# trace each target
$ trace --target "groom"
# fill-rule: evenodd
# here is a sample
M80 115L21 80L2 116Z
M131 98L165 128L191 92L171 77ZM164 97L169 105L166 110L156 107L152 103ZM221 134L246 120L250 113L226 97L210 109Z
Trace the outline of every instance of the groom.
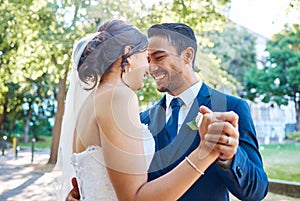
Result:
M229 191L240 200L255 201L262 200L267 193L268 185L268 179L263 167L261 156L258 150L258 145L255 130L248 105L246 101L233 96L227 95L213 89L202 82L198 81L194 72L194 62L197 49L197 42L193 31L189 26L179 23L164 23L154 25L148 29L149 45L149 60L150 66L149 70L151 75L156 80L157 89L161 92L167 92L165 96L154 106L140 114L142 123L147 124L154 137L156 152L152 161L148 174L148 180L152 180L161 176L167 173L183 160L199 144L200 138L197 130L192 129L187 125L194 120L198 112L201 105L205 105L213 111L218 112L233 111L239 116L238 131L237 133L233 127L226 128L222 128L222 136L216 139L211 135L207 136L212 144L216 144L214 149L220 153L219 159L206 170L205 175L200 178L179 200L186 201L202 200L209 201L224 201L229 200ZM173 137L169 135L167 124L168 120L172 115L172 101L173 97L179 98L181 103L179 111L177 127L177 135ZM70 193L67 200L71 200L76 197L77 190L74 188Z

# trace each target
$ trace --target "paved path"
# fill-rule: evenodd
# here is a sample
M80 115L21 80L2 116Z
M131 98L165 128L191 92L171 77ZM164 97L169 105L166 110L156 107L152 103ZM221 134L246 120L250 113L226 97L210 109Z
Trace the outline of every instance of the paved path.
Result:
M53 193L52 178L51 173L52 166L46 164L49 158L49 150L37 150L34 155L33 163L31 163L31 154L30 150L20 150L19 154L17 159L12 151L8 151L5 156L0 156L0 201L15 201L19 200L30 201L52 201L56 200Z
M55 201L56 199L53 192L52 177L51 171L53 166L47 165L47 163L49 156L49 150L38 150L35 152L34 159L33 163L31 163L31 155L30 150L21 150L18 155L16 160L14 154L11 150L4 156L0 156L0 201L15 201L19 200L30 201ZM300 198L293 198L274 194L270 192L264 200L265 201L300 201ZM238 201L238 200L231 196L231 201Z

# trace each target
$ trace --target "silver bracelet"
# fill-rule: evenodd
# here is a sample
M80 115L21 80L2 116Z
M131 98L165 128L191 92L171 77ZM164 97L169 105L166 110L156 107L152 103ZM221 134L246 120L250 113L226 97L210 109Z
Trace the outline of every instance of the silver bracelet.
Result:
M199 174L204 175L204 172L203 172L198 168L196 166L188 157L185 157L185 158L189 165L195 169Z

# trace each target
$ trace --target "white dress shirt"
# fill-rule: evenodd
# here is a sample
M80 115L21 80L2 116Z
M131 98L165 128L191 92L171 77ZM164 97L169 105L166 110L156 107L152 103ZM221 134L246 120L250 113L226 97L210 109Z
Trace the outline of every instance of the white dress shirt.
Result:
M181 107L179 112L178 123L178 127L177 134L180 129L194 101L197 96L202 85L202 82L198 81L200 82L198 82L189 88L187 89L177 96L173 96L167 93L166 96L166 123L170 117L172 113L172 109L170 105L170 101L171 102L173 98L179 98L183 101L183 105Z

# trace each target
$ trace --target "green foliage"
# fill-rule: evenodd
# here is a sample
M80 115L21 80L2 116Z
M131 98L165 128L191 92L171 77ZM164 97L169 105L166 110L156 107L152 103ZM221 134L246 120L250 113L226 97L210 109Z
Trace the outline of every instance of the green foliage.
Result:
M286 136L288 139L292 139L296 141L300 141L300 132L298 131L296 131L292 133L287 133Z
M234 91L236 91L242 95L244 90L244 84L245 74L252 68L256 66L256 59L255 42L256 38L244 28L237 25L229 21L224 27L223 31L217 31L203 32L202 36L209 39L209 41L206 41L204 45L204 52L207 54L214 54L220 61L220 65L222 70L226 71L226 72L233 77L228 77L231 83L235 85Z
M70 57L74 40L79 38L85 33L86 29L90 29L91 25L85 24L84 13L77 12L87 5L83 2L75 4L62 1L58 4L51 3L46 0L27 0L26 2L16 1L3 1L0 6L1 13L3 13L0 26L1 33L0 44L0 77L3 81L0 85L0 114L3 120L0 123L0 130L4 129L6 133L10 134L21 128L25 128L25 122L29 117L31 131L35 136L38 133L44 133L43 127L45 123L50 127L48 119L52 118L54 114L56 104L55 99L56 97L58 80L66 74L69 70L71 61ZM69 17L66 21L66 16L72 16L75 18ZM82 17L82 22L78 19ZM49 133L49 128L46 132ZM13 127L18 126L18 128Z
M149 76L147 76L144 82L144 85L142 89L138 91L137 90L137 94L139 98L140 106L144 107L142 108L147 108L148 104L150 103L154 103L159 100L162 96L162 94L161 93L157 91L156 86L153 79Z
M274 101L279 105L286 104L290 98L296 101L296 96L300 91L300 25L294 25L291 27L287 27L281 32L273 36L273 37L267 44L267 50L269 53L269 57L267 58L267 62L263 69L253 68L249 73L246 80L247 92L247 97L253 101L256 97L262 97L262 102L267 102Z
M200 48L197 52L195 63L195 71L197 72L197 76L199 80L201 80L205 82L211 86L220 90L222 90L226 88L231 90L233 93L236 89L236 86L238 86L238 84L236 80L224 70L220 67L220 60L217 59L215 55L203 53L203 52Z
M300 1L298 0L290 0L289 2L289 6L287 10L287 12L296 11L300 11Z
M196 32L212 30L222 27L225 21L227 20L223 14L219 11L223 9L230 1L225 0L221 1L201 0L203 1L185 0L174 0L171 4L171 12L167 12L174 21L186 23L193 27Z

